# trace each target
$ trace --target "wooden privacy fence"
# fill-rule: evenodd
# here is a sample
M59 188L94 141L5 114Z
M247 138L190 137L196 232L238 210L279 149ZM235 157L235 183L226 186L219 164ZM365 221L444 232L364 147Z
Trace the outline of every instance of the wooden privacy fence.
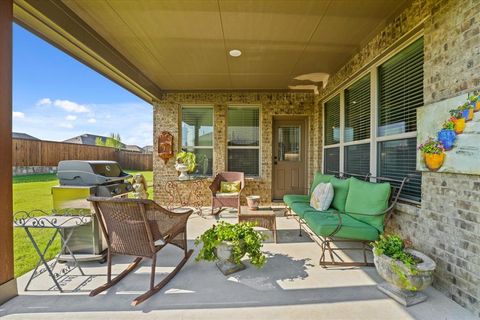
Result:
M118 150L108 147L95 146L60 142L19 139L13 139L13 166L57 166L58 162L62 160L111 160L119 162L122 168L137 170L153 170L153 154L149 154L123 150Z

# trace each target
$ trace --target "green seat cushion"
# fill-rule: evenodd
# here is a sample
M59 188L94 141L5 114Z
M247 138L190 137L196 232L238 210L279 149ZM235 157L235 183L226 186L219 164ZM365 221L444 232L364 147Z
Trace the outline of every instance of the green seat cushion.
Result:
M371 225L381 232L383 232L384 226L384 215L378 215L387 209L391 190L390 183L374 183L362 181L354 178L350 178L350 187L345 206L345 211L354 218L360 221L367 223Z
M310 202L310 196L308 195L285 195L283 198L284 203L289 207L291 207L292 204L297 202L308 203Z
M350 179L339 179L335 177L333 177L330 181L334 189L334 197L332 202L331 207L341 212L345 212L345 205L348 193L349 193Z
M327 183L335 176L331 175L327 175L320 173L322 172L317 172L316 174L315 172L314 178L311 185L309 194L312 194L316 186L321 183Z
M377 240L380 234L378 230L370 225L357 220L346 214L340 213L342 220L342 225L339 231L333 237L357 240L372 241ZM324 237L329 236L337 227L339 223L339 216L332 210L328 211L318 212L305 212L304 219L306 223L315 234Z
M304 215L308 212L313 212L317 213L320 211L316 211L313 207L310 206L309 202L305 203L306 202L294 202L290 208L296 214L301 218L304 218Z

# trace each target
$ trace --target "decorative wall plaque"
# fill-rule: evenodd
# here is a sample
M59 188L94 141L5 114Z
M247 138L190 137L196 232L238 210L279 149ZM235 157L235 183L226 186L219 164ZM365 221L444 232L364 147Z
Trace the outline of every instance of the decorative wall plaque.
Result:
M170 132L166 131L163 131L160 135L158 139L158 149L159 157L164 160L165 165L169 160L171 158L174 156L173 147L173 136Z

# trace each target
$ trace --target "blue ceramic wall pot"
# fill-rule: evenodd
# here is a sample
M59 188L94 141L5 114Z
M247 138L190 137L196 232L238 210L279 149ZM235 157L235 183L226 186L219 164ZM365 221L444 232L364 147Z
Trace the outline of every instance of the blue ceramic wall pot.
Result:
M462 117L465 118L466 121L468 121L469 117L469 108L468 108L462 111Z
M454 130L448 129L442 129L442 130L438 132L438 141L440 141L443 145L446 151L448 151L452 149L455 141L456 139L456 134Z

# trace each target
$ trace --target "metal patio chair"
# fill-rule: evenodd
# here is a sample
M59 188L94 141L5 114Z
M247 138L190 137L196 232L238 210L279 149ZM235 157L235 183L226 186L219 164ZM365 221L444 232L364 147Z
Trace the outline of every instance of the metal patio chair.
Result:
M152 259L151 266L150 287L148 291L134 299L132 305L138 305L162 289L180 270L191 256L194 250L187 250L187 234L186 227L188 218L192 214L192 210L179 213L170 211L160 206L151 200L118 198L111 198L91 197L87 200L92 202L97 217L108 246L107 253L107 283L91 291L90 296L94 296L115 285L129 273L135 269L143 258ZM175 269L156 285L155 277L157 253L168 244L172 244L184 250L184 256ZM123 255L135 257L134 261L116 277L112 278L112 255Z

